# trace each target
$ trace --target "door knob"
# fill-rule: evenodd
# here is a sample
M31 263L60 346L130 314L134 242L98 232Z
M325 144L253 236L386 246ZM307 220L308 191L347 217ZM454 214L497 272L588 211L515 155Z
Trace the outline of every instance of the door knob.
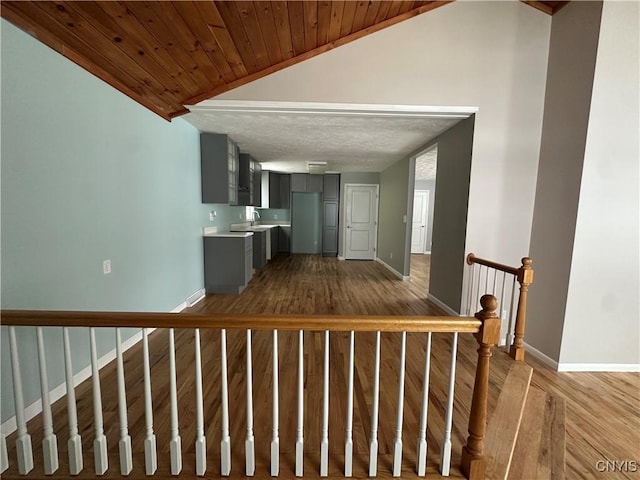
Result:
M352 226L347 226L348 229L352 228L350 227Z

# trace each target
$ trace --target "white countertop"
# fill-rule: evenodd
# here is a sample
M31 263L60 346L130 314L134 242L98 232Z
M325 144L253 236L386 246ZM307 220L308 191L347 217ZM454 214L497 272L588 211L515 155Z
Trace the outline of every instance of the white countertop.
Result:
M216 226L210 226L206 227L203 227L203 236L206 237L248 237L253 235L253 232L249 231L235 232L228 232L230 231L222 232L218 232Z

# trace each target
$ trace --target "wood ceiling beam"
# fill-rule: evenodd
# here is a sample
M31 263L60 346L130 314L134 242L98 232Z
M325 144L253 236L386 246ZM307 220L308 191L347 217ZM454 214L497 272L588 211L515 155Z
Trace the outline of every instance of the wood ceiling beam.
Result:
M252 73L227 84L218 86L203 92L186 100L184 105L193 105L266 76L270 74L296 64L370 34L418 15L442 6L452 2L454 0L444 0L440 1L433 1L389 19L350 34L335 41L317 47L304 53Z
M172 112L164 109L144 96L134 90L110 73L99 66L94 62L72 49L62 41L18 10L13 8L11 4L3 1L0 7L0 16L73 62L92 74L118 90L133 100L166 120L171 120L172 116ZM188 113L183 110L181 114Z

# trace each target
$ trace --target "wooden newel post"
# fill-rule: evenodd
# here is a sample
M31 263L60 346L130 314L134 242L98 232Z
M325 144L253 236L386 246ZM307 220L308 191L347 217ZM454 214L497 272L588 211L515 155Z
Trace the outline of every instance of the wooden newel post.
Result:
M476 335L479 344L478 357L468 430L469 434L466 445L462 448L461 463L461 469L466 478L470 480L480 480L485 478L486 461L484 455L484 440L486 425L490 359L492 347L496 345L499 340L500 332L500 320L495 311L498 305L496 297L489 295L483 295L479 301L483 309L474 316L483 322L480 330Z
M513 344L511 345L509 354L514 359L518 361L523 361L525 356L524 339L526 319L526 315L528 288L533 283L533 278L532 259L525 256L522 260L522 265L518 270L517 280L520 284L520 292L517 309Z

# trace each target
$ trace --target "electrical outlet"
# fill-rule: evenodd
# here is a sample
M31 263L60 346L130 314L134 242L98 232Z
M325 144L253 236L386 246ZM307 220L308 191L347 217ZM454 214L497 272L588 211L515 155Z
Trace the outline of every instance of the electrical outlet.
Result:
M278 218L278 214L274 214L274 219L277 220Z
M393 252L390 252L390 259L393 259Z
M242 219L243 218L243 214L241 213L239 213L239 219Z
M210 221L214 221L216 216L217 216L217 212L215 211L210 211L209 215L209 219Z
M110 274L111 272L111 260L109 259L103 261L103 274Z

